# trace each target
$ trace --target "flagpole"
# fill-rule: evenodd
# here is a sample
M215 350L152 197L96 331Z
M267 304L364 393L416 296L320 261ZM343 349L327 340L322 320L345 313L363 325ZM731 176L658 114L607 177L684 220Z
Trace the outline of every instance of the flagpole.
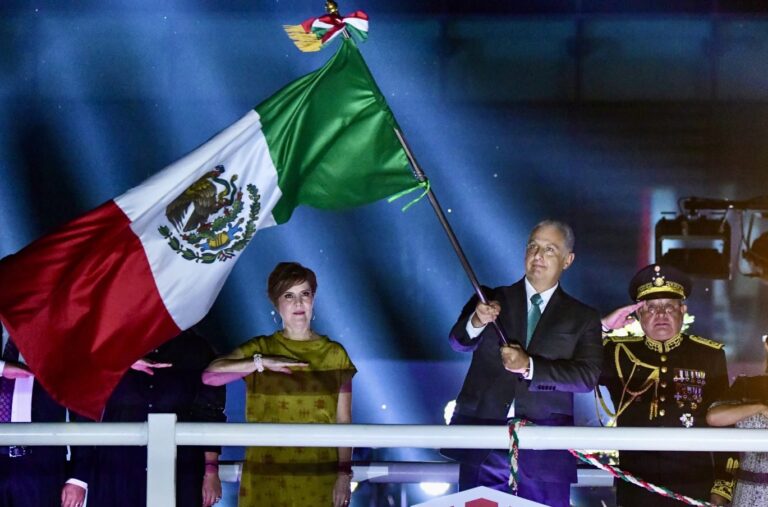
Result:
M463 250L434 193L428 186L426 194L433 209L465 271L480 301L485 304L489 304L488 303L481 286ZM413 170L415 178L421 183L426 183L428 179L415 158L403 134L397 127L393 129L400 143L404 150ZM511 343L498 320L494 320L492 324L498 336L506 345Z
M427 186L426 194L433 209L448 238L480 301L485 304L489 303L475 274L451 226L431 188ZM395 126L394 132L407 156L412 168L415 177L419 183L427 183L428 178L416 160L402 132ZM511 343L499 321L495 319L492 323L494 329L502 342L508 345ZM338 4L333 0L326 0L325 7L328 15L338 15ZM344 38L349 39L350 35L344 26L341 31Z

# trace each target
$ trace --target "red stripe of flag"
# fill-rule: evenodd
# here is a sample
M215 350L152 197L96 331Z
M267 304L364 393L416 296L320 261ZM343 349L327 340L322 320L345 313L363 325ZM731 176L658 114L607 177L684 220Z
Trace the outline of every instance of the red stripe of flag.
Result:
M60 403L92 419L98 419L110 394L124 373L134 361L181 331L170 317L160 297L141 242L131 229L129 220L112 200L35 242L19 252L0 261L0 318L38 381Z

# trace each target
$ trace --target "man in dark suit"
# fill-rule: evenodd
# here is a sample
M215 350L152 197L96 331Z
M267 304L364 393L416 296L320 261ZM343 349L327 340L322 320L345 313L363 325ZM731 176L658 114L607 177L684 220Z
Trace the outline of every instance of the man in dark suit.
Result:
M85 499L87 484L90 478L90 467L92 452L90 447L72 447L71 459L67 462L67 446L10 446L0 446L0 506L27 507L55 506L70 507L82 507ZM0 361L0 419L7 419L3 422L65 422L67 417L66 408L55 402L35 379L24 363L11 339L0 324L2 335L2 349L4 359ZM6 405L12 398L13 404ZM6 399L6 394L11 395L10 399Z
M490 304L482 304L476 297L469 301L450 333L450 343L455 350L474 354L458 399L451 424L475 424L485 425L506 424L509 417L522 418L538 425L573 426L573 393L591 391L599 378L602 357L601 326L598 312L566 294L559 285L560 276L574 261L574 235L569 225L547 219L533 228L526 247L524 279L510 286L498 287L485 294ZM519 455L520 480L517 492L518 496L552 506L569 507L570 483L576 482L576 461L566 450L540 451L521 449ZM485 449L447 454L460 460L459 486L462 490L482 485L503 491L508 490L509 460L506 451ZM512 341L509 345L502 344L490 323L497 319Z

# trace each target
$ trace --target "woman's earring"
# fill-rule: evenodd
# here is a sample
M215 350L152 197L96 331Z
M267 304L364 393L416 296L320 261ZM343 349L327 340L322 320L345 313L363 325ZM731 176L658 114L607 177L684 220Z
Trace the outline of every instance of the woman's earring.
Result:
M311 321L315 321L316 317L317 314L314 311L313 313L313 317L312 315Z
M272 315L272 319L275 324L279 323L277 321L276 312L277 311L273 310L269 313Z

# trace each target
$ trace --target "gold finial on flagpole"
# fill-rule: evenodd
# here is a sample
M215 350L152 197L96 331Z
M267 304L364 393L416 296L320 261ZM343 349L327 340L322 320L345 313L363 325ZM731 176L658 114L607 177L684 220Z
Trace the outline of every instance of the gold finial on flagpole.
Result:
M326 13L330 15L338 15L338 3L333 0L327 0L325 4Z

